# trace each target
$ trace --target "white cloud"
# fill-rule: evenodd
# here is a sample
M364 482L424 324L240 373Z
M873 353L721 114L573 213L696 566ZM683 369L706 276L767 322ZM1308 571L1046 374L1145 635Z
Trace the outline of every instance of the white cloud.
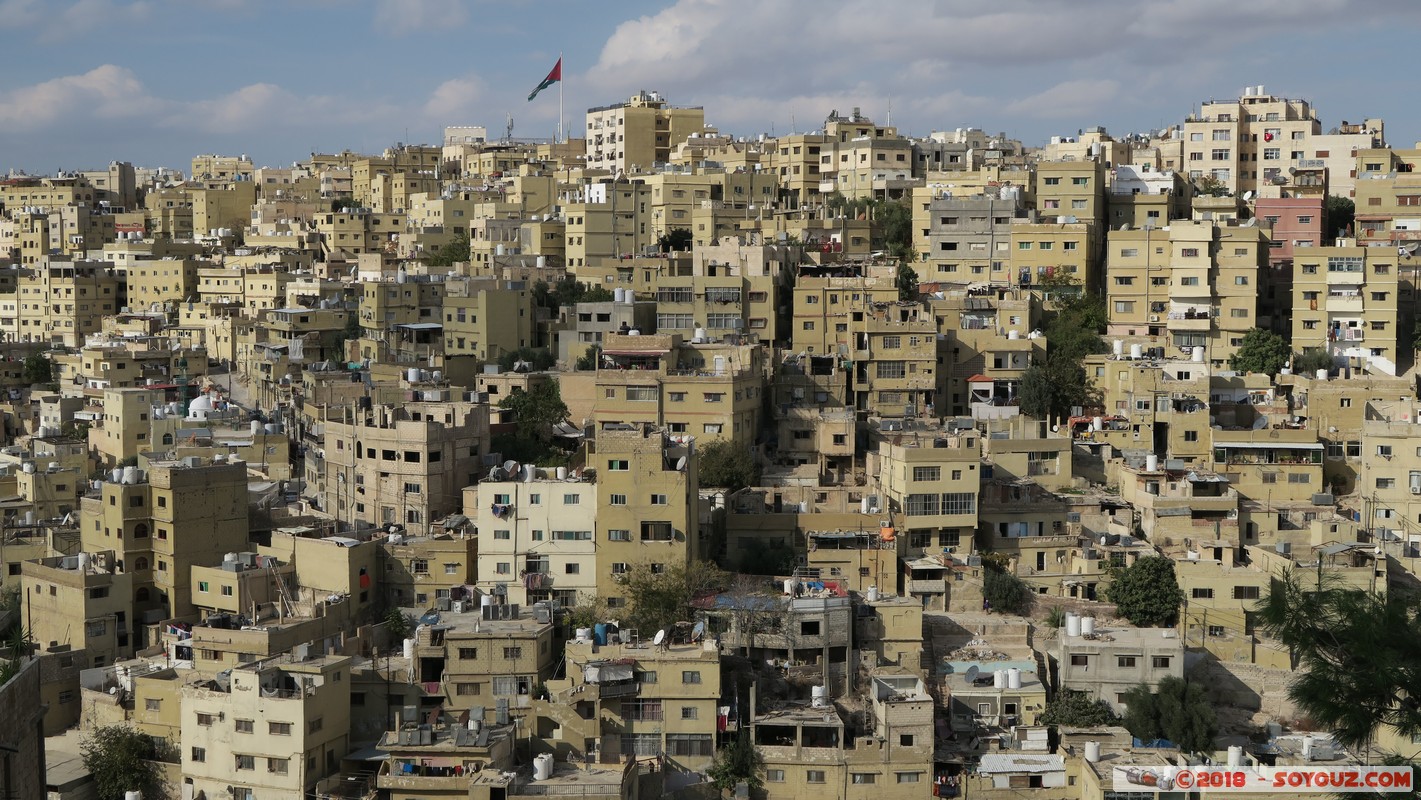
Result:
M11 132L40 130L57 124L85 118L95 121L110 121L137 118L163 110L166 103L150 95L131 70L110 64L101 66L82 74L61 77L0 94L0 131Z
M1009 113L1052 119L1059 118L1071 118L1084 119L1099 113L1117 98L1120 86L1119 81L1112 79L1081 79L1061 82L1046 90L1010 103L1004 109Z
M488 87L484 81L474 74L447 80L436 87L422 107L424 115L440 125L456 124L457 120L473 119L485 110L479 104L486 99Z
M374 24L378 30L390 35L401 36L422 31L432 31L465 25L469 18L469 11L464 0L377 0Z

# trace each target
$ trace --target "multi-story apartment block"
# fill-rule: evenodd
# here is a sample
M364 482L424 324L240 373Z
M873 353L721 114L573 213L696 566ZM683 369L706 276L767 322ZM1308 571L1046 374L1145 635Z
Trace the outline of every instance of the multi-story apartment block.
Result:
M46 260L20 273L17 290L19 305L17 337L23 341L44 341L67 347L79 347L88 335L100 331L104 316L118 313L126 304L126 285L110 265L98 262Z
M571 608L590 601L597 595L599 559L605 555L593 515L600 510L596 480L602 476L600 470L577 480L558 480L554 470L544 470L528 465L521 470L535 470L530 481L523 473L508 475L502 466L496 468L473 489L464 491L477 505L472 508L466 500L464 512L474 519L478 534L476 584L488 594L500 589L507 602L525 606L552 598Z
M556 758L574 761L596 758L599 763L616 763L626 758L663 755L669 762L686 769L703 769L711 763L715 750L722 682L720 654L713 639L691 641L670 632L660 646L644 640L636 643L597 643L591 639L569 641L564 650L568 678L548 683L549 699L534 701L533 708L539 729L561 728L560 738L549 738Z
M1182 641L1173 629L1096 628L1094 618L1083 618L1063 630L1054 656L1060 686L1064 689L1084 692L1107 703L1119 714L1123 709L1123 695L1140 684L1154 687L1164 677L1184 677L1184 650Z
M985 194L970 196L957 191L930 186L914 191L914 240L924 264L922 280L953 284L973 284L978 283L1009 284L1015 279L1009 272L1012 255L1012 226L1017 222L1035 219L1023 206L1026 187L1010 186L990 187Z
M1318 349L1349 366L1396 376L1403 355L1398 346L1399 333L1404 326L1399 306L1400 290L1398 279L1402 264L1395 249L1359 246L1340 242L1338 246L1316 247L1295 251L1292 287L1291 340L1295 353ZM1405 361L1409 363L1411 349L1408 345Z
M1267 93L1260 87L1246 87L1244 96L1234 100L1212 101L1201 105L1199 112L1188 117L1183 126L1185 164L1181 169L1186 170L1192 180L1211 178L1234 194L1257 190L1261 183L1287 171L1288 167L1306 157L1306 141L1321 132L1321 125L1309 101L1282 98Z
M1036 335L1042 312L1040 295L1025 289L999 287L937 292L925 301L936 322L938 335L937 406L941 414L990 416L1014 405L1022 376L1027 368L1045 357L1047 339Z
M20 564L19 583L24 606L22 618L36 644L47 651L65 647L86 653L90 666L99 667L133 655L136 642L131 632L133 620L134 574L126 571L113 551L82 551L76 555L43 558Z
M633 295L633 301L619 303L614 301L577 303L572 309L564 309L561 329L557 331L557 350L559 363L567 369L573 368L577 361L600 347L606 334L625 333L631 330L654 331L658 307L657 302L637 301Z
M710 438L679 437L685 441L677 441L662 430L638 426L633 429L600 429L594 446L588 447L588 465L596 471L596 594L612 608L625 606L624 576L634 568L646 564L654 571L710 556L704 549L700 528L697 442Z
M495 708L503 719L510 713L525 717L530 713L535 685L548 681L562 655L562 638L548 608L520 609L517 605L504 603L482 604L482 599L469 602L465 610L442 614L440 626L421 626L413 635L413 656L409 665L416 680L422 684L426 696L441 696L442 703L450 709Z
M835 355L788 355L775 371L772 401L777 427L777 459L800 465L815 464L822 483L840 483L851 474L856 450L857 425L848 388L849 371L841 369Z
M763 391L764 351L756 345L685 342L679 334L632 335L606 333L595 379L596 391L593 419L599 431L626 425L652 425L678 435L693 435L703 442L725 439L749 446L758 434Z
M586 119L587 167L608 170L612 175L651 169L657 164L670 161L671 151L694 133L698 134L706 128L704 108L671 106L659 93L641 91L625 102L588 109Z
M908 540L902 552L913 558L948 547L958 548L971 541L977 526L977 500L981 482L979 470L981 458L980 434L974 430L957 432L931 430L922 432L882 433L877 444L878 472L887 509L898 535Z
M294 654L288 657L238 666L211 679L196 680L181 687L181 743L182 773L198 793L254 800L259 797L302 795L312 790L319 779L338 771L341 759L349 752L350 662L349 657Z
M414 533L423 533L429 524L461 509L461 488L476 481L489 440L489 410L486 404L461 400L420 400L399 405L379 404L329 406L324 410L322 446L325 473L318 491L322 507L341 521L405 525Z

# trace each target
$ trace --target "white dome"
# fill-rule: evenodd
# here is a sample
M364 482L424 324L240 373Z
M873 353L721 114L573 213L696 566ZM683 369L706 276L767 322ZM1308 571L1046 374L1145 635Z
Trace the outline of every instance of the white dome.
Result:
M190 416L195 416L200 413L204 414L212 412L214 408L212 401L208 395L200 395L192 400L189 406L189 412Z

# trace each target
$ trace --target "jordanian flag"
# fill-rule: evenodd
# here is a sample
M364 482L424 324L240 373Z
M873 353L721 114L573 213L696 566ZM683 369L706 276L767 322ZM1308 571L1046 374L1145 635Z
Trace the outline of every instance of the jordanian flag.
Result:
M562 58L560 57L555 65L545 78L533 91L528 97L528 101L532 101L540 92L553 84L561 81L562 63Z

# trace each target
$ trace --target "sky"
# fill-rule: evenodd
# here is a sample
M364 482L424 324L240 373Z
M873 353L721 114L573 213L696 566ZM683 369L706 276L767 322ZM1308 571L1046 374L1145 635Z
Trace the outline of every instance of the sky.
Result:
M1415 0L615 0L0 0L0 170L39 173L100 167L114 160L186 169L196 153L249 154L257 165L286 166L315 152L378 152L397 143L438 143L445 125L483 125L500 138L511 114L516 138L549 138L557 131L557 87L525 100L563 53L568 130L580 130L586 108L623 101L640 90L659 91L672 104L704 106L708 123L738 136L818 129L832 110L861 112L910 136L964 126L1004 132L1033 146L1099 124L1117 136L1176 124L1203 101L1237 97L1245 85L1265 84L1270 93L1313 101L1324 128L1381 115L1390 145L1412 147L1421 136L1421 109L1412 99L1411 41L1421 17Z

